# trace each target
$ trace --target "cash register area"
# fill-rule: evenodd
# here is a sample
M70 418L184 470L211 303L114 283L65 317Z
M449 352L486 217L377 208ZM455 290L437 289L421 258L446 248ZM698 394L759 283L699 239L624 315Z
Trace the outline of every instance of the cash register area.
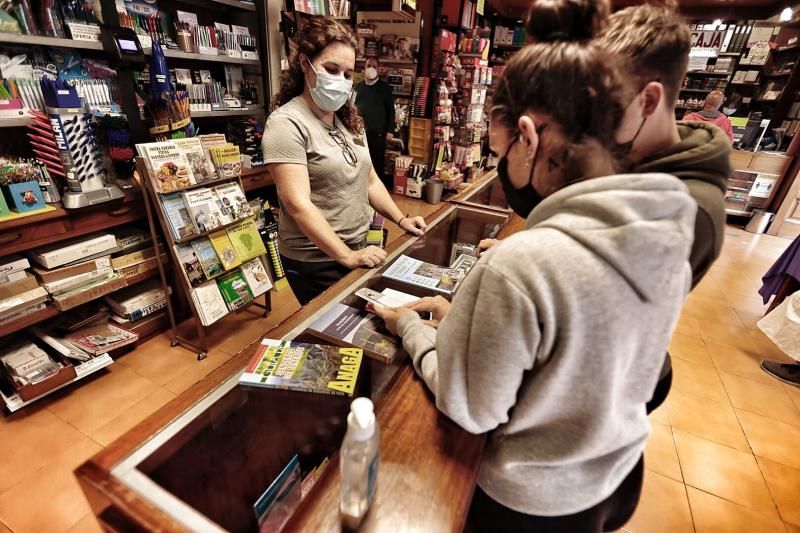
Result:
M729 531L800 532L800 453L800 389L774 381L758 367L762 358L787 359L755 326L765 309L757 293L761 276L786 247L785 239L748 233L729 225L722 255L700 286L688 297L670 347L675 375L674 386L666 403L651 415L653 431L646 448L646 472L641 504L624 531L638 532L723 531ZM256 310L231 315L211 332L209 357L199 362L192 351L171 347L167 333L158 336L126 355L83 386L59 392L29 408L0 420L0 512L0 531L101 531L72 471L209 374L260 339L262 335L300 309L289 287L273 294L273 310L266 319ZM399 235L399 229L389 223L390 241Z

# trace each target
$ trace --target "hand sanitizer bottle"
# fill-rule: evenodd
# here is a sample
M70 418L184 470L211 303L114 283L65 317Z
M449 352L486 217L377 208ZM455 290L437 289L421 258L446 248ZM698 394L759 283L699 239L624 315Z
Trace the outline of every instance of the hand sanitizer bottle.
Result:
M340 454L341 486L340 514L344 528L353 530L359 527L370 507L376 487L379 458L379 433L371 400L363 397L354 400L351 404L351 411L347 418L348 427Z

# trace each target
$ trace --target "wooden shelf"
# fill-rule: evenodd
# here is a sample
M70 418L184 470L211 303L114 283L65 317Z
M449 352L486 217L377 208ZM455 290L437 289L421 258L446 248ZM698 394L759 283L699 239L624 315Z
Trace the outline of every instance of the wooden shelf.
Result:
M173 241L175 245L185 244L193 241L203 237L207 237L212 234L217 232L226 230L232 227L237 224L241 223L252 217L251 215L248 217L237 219L227 224L224 224L213 229L205 232L200 233L196 233L181 239L176 239Z
M0 325L0 337L4 337L11 334L15 333L20 330L34 325L38 323L58 315L61 312L53 306L48 304L44 309L3 325Z
M702 71L688 71L686 76L690 76L694 75L699 76L722 77L726 77L732 74L729 72L724 72Z
M28 216L6 220L0 219L0 244L2 244L2 233L10 229L31 224L43 222L49 220L68 216L69 212L62 207L60 203L55 204L49 204L56 208L55 209L38 214L33 214Z
M728 84L732 85L743 86L756 86L761 84L757 82L731 82Z
M229 117L234 116L248 116L256 114L263 114L264 108L260 106L253 106L239 109L237 108L230 109L223 111L209 111L191 112L191 118Z
M680 91L681 92L705 93L708 93L719 89L716 88L702 89L681 88Z
M0 117L0 128L15 127L22 127L27 126L31 124L33 120L31 116L26 114L13 117Z
M248 59L228 57L227 55L207 55L196 53L189 53L178 50L164 49L164 56L168 58L222 63L248 65L260 65L260 59ZM145 55L151 55L151 49L149 48L144 50Z
M158 196L163 196L172 194L176 193L180 193L200 188L212 186L230 181L239 179L241 177L238 175L229 177L219 178L212 180L200 182L190 186L178 189L171 191L161 192L157 192ZM145 175L144 179L149 179Z
M525 45L518 45L499 44L495 45L492 45L491 48L506 50L518 50L524 48Z
M762 74L763 77L772 78L788 77L791 76L791 71L787 72L777 73L766 73Z
M718 54L718 56L737 57L743 54L741 53L743 52L722 52Z
M61 48L66 48L90 50L104 50L101 42L88 41L42 36L21 35L6 33L0 33L0 43L9 44L28 45L37 45Z
M749 211L726 208L726 214L736 216L743 216L752 217L753 212Z
M377 57L378 61L382 64L402 64L415 65L416 61L412 59L390 58L385 58ZM365 62L369 58L361 57L356 59L357 62Z
M794 44L794 45L779 47L774 49L775 52L780 52L789 51L793 50L800 49L800 44Z
M107 354L102 354L91 359L79 365L75 365L75 369L77 374L76 378L39 396L27 401L23 401L16 393L7 397L4 393L0 392L0 396L10 412L14 412L36 401L53 393L70 384L80 380L106 367L114 362L112 358Z
M219 4L220 10L223 6L227 7L231 7L247 11L256 11L255 5L253 3L245 2L238 0L178 0L179 2L192 5L200 5L205 7L206 3Z
M483 54L481 53L469 53L459 52L456 54L460 57L471 58L478 58L483 59Z

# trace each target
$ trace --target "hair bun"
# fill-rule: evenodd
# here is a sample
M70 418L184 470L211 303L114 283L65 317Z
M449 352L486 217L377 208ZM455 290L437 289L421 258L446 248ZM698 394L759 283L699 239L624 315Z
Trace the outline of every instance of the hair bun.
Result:
M600 29L604 26L609 15L610 9L608 0L534 0L529 10L526 26L529 37L535 42L577 42L590 40L599 33Z

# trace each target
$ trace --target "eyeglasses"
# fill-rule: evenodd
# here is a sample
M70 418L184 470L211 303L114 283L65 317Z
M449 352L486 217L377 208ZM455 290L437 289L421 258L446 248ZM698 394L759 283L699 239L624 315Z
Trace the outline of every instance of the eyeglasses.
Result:
M337 128L330 130L330 134L336 143L342 150L345 161L352 167L356 167L358 160L355 153L348 143L341 131Z

